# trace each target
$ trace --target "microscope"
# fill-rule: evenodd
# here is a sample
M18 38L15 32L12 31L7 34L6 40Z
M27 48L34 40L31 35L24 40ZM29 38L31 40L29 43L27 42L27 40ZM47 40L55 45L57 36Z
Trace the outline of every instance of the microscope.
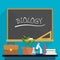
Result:
M38 43L35 49L33 46L33 52L31 53L35 55L36 53L37 55L36 50L37 52L39 48L40 50L38 54L42 54L42 49L40 45L40 43Z
M40 49L40 52L38 53L42 54L42 49L40 45L40 43L38 43L36 47L36 50Z

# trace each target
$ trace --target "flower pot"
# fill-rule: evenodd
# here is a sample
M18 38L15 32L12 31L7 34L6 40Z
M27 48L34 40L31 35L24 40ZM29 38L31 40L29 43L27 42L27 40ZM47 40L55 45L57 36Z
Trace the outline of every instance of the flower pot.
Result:
M22 47L22 51L24 55L32 55L33 48L27 47Z

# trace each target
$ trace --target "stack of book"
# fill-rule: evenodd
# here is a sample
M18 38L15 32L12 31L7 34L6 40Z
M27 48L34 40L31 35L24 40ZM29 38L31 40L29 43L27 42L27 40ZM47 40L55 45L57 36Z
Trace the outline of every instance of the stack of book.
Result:
M46 55L57 55L56 50L57 49L46 49Z

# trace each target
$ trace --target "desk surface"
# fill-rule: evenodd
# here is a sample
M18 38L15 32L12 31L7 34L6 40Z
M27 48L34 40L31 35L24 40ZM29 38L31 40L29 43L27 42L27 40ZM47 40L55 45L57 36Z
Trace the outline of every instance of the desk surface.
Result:
M39 57L57 57L59 55L45 55L41 54L43 55L38 54L36 55L1 55L4 57L36 57L34 56Z

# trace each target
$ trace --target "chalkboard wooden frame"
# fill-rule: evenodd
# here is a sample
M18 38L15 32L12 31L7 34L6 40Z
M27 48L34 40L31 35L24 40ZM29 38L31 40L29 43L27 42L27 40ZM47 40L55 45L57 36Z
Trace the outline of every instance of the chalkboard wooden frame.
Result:
M35 39L35 41L42 42L52 42L53 40L53 8L8 8L7 11L7 42L22 42L22 40L20 39L8 39L8 10L52 10L52 31L47 32L47 33L42 36L41 35L41 38ZM50 34L50 38L46 38L42 39L42 38L43 37L48 34L49 34Z

